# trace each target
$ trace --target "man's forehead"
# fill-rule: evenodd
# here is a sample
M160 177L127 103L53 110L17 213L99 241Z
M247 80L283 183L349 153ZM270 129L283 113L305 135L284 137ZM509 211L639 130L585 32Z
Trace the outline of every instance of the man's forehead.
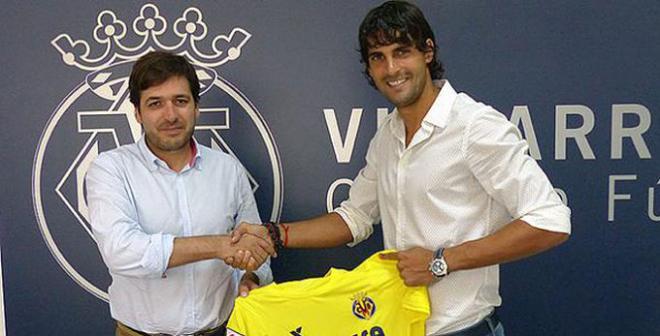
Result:
M368 54L377 52L381 51L392 50L400 48L406 48L411 47L414 45L411 43L400 43L396 41L392 41L394 42L383 44L373 44L368 46L367 52Z
M368 35L367 40L367 46L369 51L394 44L397 44L401 46L411 46L413 43L412 39L409 35L405 34L400 31L395 29L388 30L390 31L380 30L376 31Z
M191 96L192 94L189 84L186 78L182 76L174 76L169 78L162 82L154 84L141 91L142 95L145 99L161 97L166 95L169 96Z

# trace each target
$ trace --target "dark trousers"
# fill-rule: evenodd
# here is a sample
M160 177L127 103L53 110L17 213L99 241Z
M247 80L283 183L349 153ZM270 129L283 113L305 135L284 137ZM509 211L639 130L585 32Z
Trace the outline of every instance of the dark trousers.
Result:
M115 333L115 336L170 336L167 334L150 334L135 330L117 321L117 325ZM226 336L226 323L221 326L210 330L197 332L191 335L198 336Z

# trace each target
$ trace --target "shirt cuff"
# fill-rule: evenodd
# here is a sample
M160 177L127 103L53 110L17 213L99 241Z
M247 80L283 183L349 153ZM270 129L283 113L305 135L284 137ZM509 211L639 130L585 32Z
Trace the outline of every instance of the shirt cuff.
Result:
M571 233L571 224L570 219L571 211L568 207L561 205L537 210L524 215L519 219L536 228L553 232L559 232L569 234Z
M263 264L256 270L255 269L254 273L259 279L259 286L264 286L273 282L273 277L269 261L268 261Z
M273 282L273 277L269 260L263 264L256 270L253 273L258 277L259 281L258 286L264 286ZM245 270L235 269L236 282L239 284L246 272Z
M148 247L139 264L150 274L154 274L156 276L161 276L164 274L168 267L169 260L173 251L173 246L174 236L169 234L157 233L149 236L149 242Z
M333 210L338 214L344 221L347 225L353 237L353 241L346 245L350 247L353 247L368 238L373 232L373 227L371 223L367 220L358 221L363 225L359 225L354 221L350 218L352 217L347 209L340 207Z

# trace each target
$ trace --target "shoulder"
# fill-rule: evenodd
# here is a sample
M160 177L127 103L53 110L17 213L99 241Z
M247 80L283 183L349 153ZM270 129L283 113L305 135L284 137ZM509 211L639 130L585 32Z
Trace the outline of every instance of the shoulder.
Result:
M475 100L465 93L459 93L452 107L452 118L455 123L463 126L468 130L479 124L484 124L489 127L501 127L508 128L512 125L504 115L491 106Z
M197 144L199 150L201 155L203 165L210 167L214 169L220 169L228 173L238 174L243 171L243 167L241 163L234 157L220 150L210 148L201 144Z
M463 119L470 120L476 118L485 113L489 110L494 110L493 108L481 102L474 100L472 97L465 93L462 92L457 95L457 97L452 107L453 114Z
M93 163L91 169L95 166L99 166L105 168L110 168L114 167L117 168L137 161L142 160L138 146L135 142L134 144L123 145L117 148L100 153Z
M380 139L385 136L388 136L392 134L392 129L396 126L392 125L397 122L399 117L398 118L398 113L396 109L395 109L385 117L381 121L378 126L375 134L372 140Z

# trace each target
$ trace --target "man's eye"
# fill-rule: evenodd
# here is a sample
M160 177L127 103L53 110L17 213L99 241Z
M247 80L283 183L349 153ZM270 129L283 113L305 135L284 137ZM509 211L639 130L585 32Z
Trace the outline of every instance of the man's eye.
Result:
M378 61L382 59L382 55L371 55L369 58L369 60L373 62Z
M160 101L153 101L149 103L148 102L148 107L151 107L152 108L160 106Z
M177 99L176 102L178 105L186 105L188 102L188 100L186 99Z
M407 55L410 51L407 49L401 49L396 51L397 56L403 56Z

